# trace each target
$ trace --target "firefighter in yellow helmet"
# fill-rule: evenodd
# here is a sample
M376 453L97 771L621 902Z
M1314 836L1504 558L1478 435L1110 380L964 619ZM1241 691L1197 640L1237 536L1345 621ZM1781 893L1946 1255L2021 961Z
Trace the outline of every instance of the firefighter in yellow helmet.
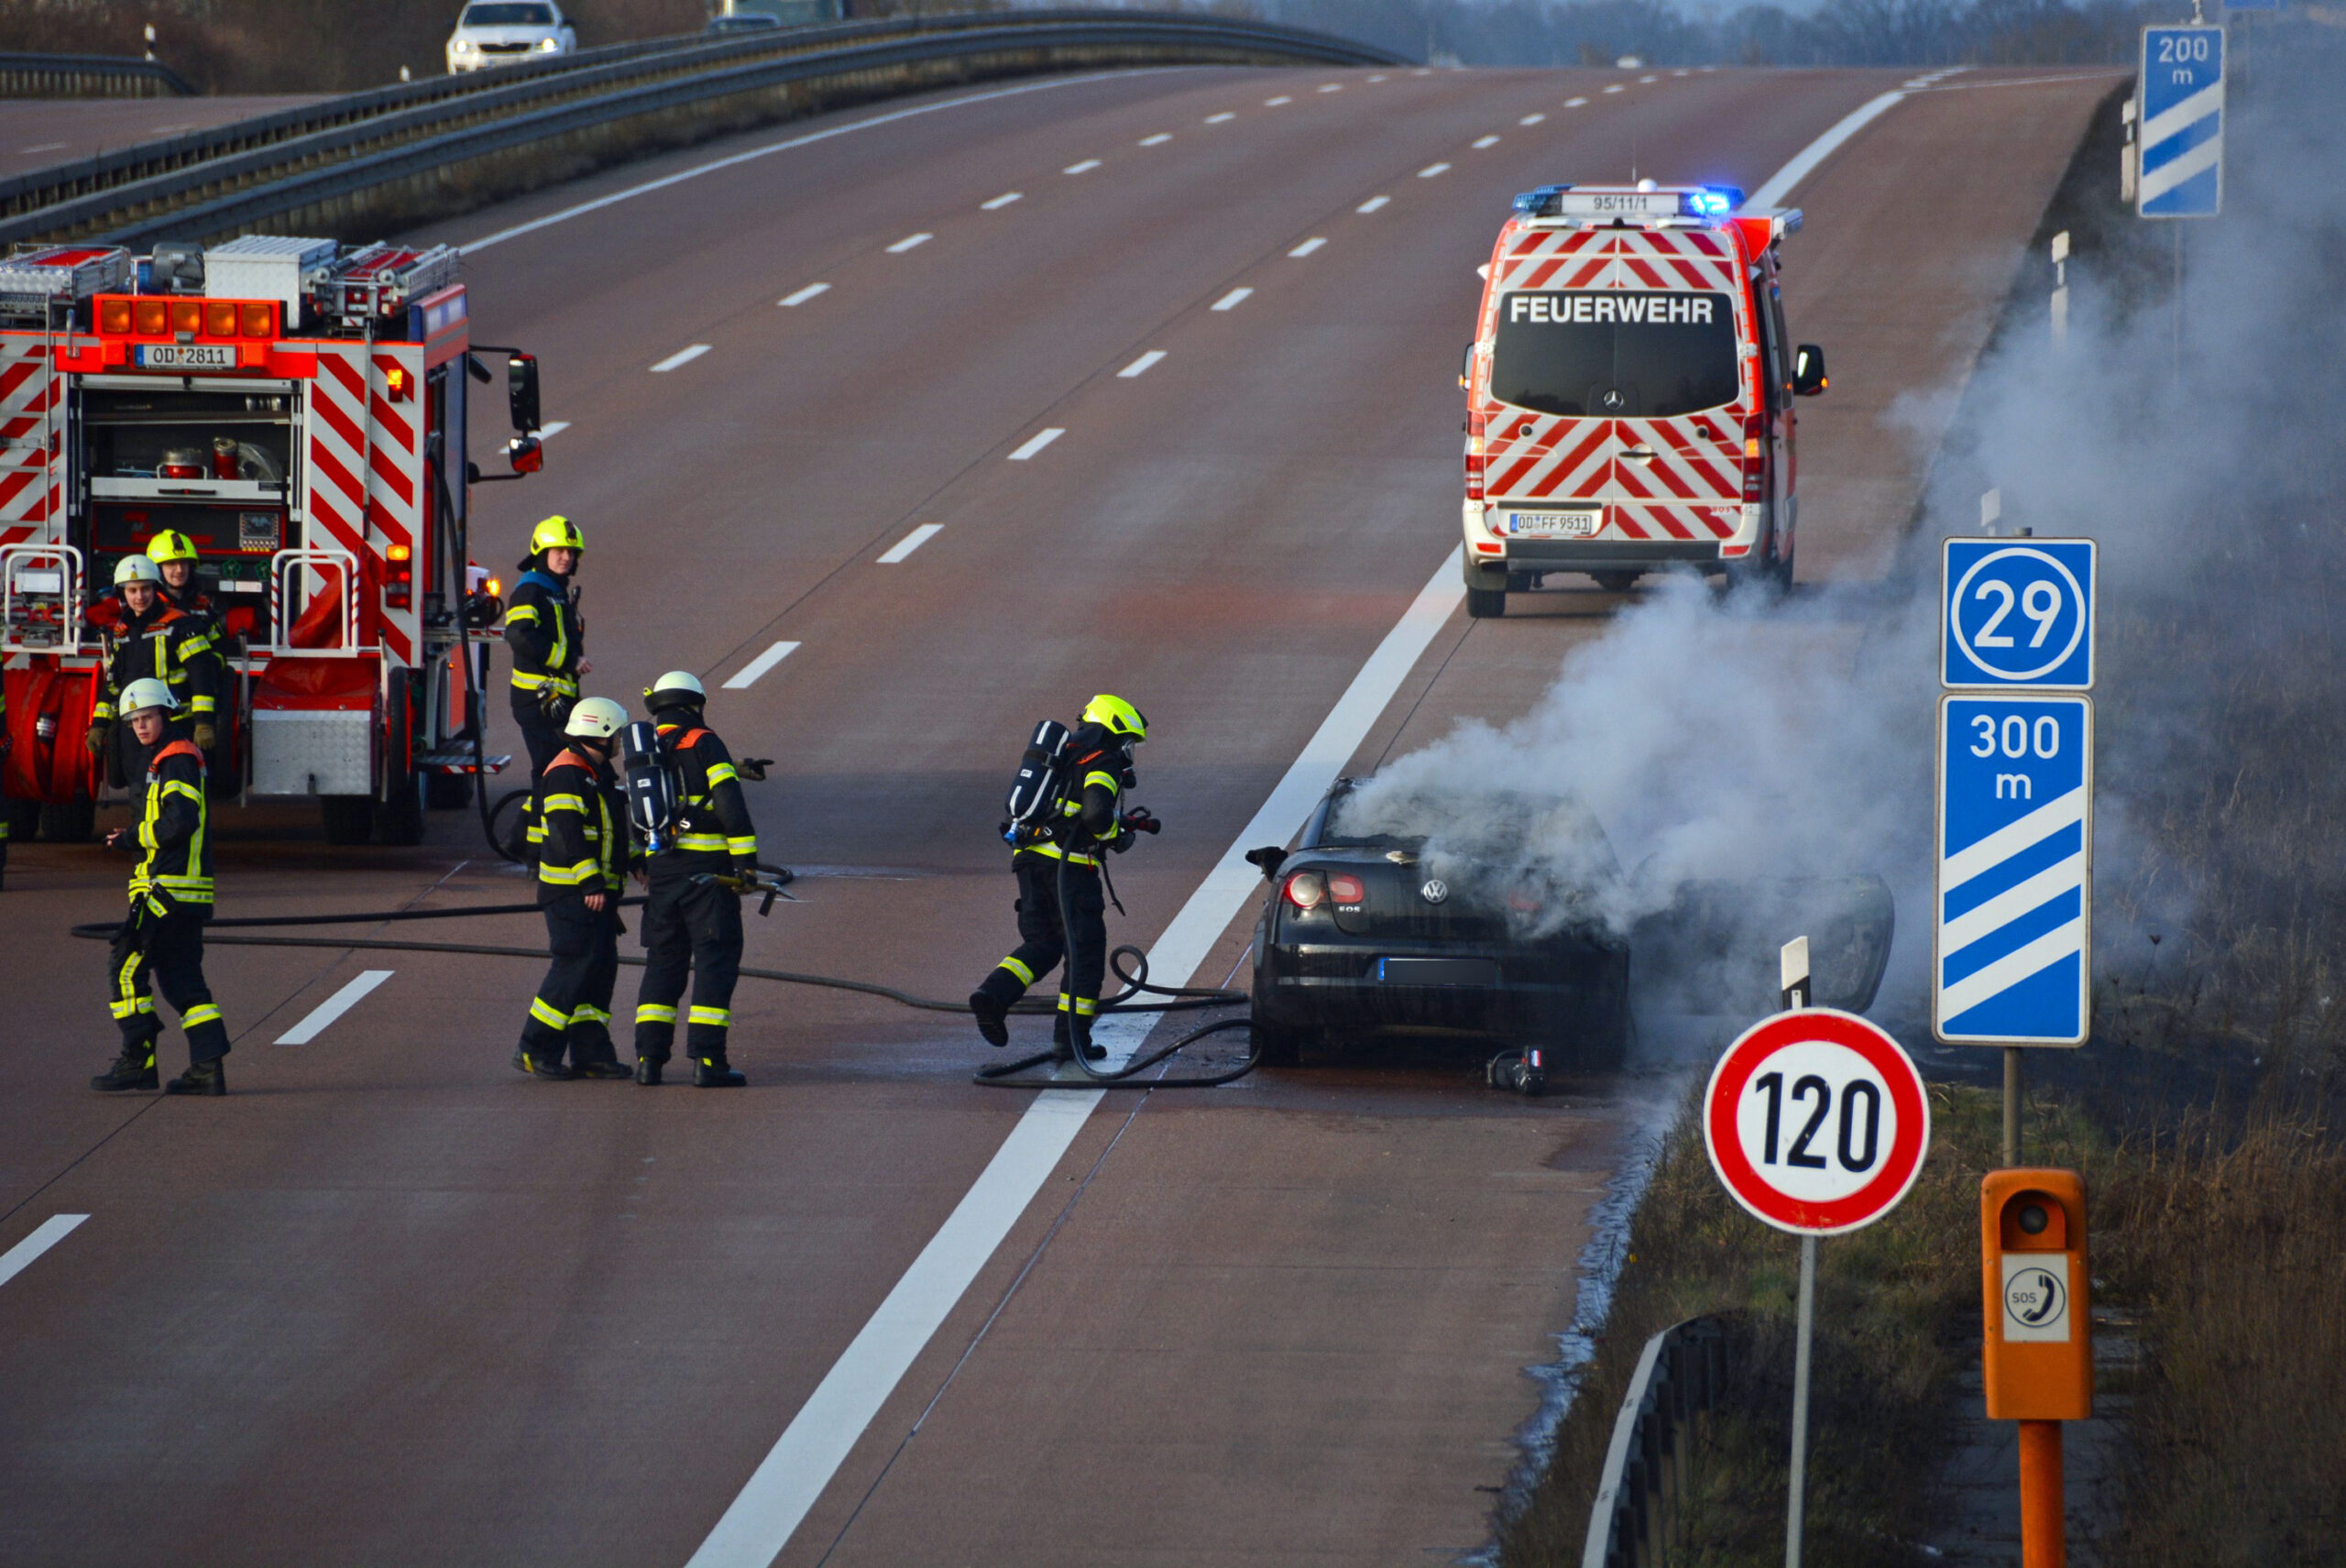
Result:
M1019 946L986 976L969 1001L981 1036L991 1046L1006 1046L1008 1010L1038 978L1064 960L1054 1045L1096 1061L1107 1053L1090 1039L1107 960L1102 869L1104 854L1127 850L1138 832L1157 833L1162 825L1144 808L1123 808L1124 794L1135 787L1134 750L1147 738L1146 719L1130 702L1103 693L1092 698L1053 764L1052 793L1038 824L1013 828L1013 868L1017 879Z
M565 718L566 747L550 761L538 779L532 820L539 837L538 900L546 922L553 960L530 1008L512 1062L517 1069L542 1079L632 1079L632 1071L619 1063L609 1031L609 1008L619 965L619 899L630 853L626 805L611 764L629 716L620 703L591 696L576 703Z
M567 517L548 516L535 527L505 615L504 636L512 656L510 708L530 756L533 781L564 748L565 720L579 697L579 679L591 670L584 655L584 624L578 609L579 589L574 579L585 550L582 532Z
M169 728L175 736L191 736L205 751L214 745L221 663L203 624L174 607L162 593L161 570L145 554L124 556L114 570L120 611L109 619L94 618L100 638L102 676L87 740L91 755L108 758L107 781L129 788L141 767L136 745L117 721L121 695L133 682L150 678L163 682L176 699Z
M163 1087L169 1094L220 1095L226 1092L223 1059L229 1049L228 1034L203 975L203 925L210 917L214 897L203 756L190 740L168 736L167 724L179 704L168 684L150 677L131 682L120 694L125 723L148 754L137 825L110 833L107 846L135 845L140 856L128 883L129 906L109 952L112 1012L123 1036L122 1054L107 1071L92 1079L92 1088L107 1091L157 1088L156 1043L161 1032L148 980L179 1013L192 1058L188 1070Z
M146 554L156 565L160 576L159 592L163 601L187 618L206 642L208 651L197 658L210 662L213 698L195 691L190 701L191 736L211 760L215 749L218 699L227 695L225 655L228 636L224 619L198 581L199 553L192 538L184 532L167 529L157 532L148 543Z

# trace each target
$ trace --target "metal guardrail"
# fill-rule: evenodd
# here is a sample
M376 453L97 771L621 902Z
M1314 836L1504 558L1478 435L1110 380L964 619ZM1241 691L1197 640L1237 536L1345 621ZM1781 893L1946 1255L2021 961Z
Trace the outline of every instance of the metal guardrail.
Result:
M195 94L195 88L159 61L133 57L0 51L0 98L82 97L155 97Z
M431 163L444 163L464 135L503 122L538 124L541 136L788 82L952 57L1102 47L1154 47L1167 59L1244 56L1343 65L1403 63L1382 50L1306 30L1219 17L1144 12L1038 10L937 16L828 25L706 41L696 37L613 46L548 62L531 61L350 95L0 181L0 240L145 237L147 220L219 198L402 149L438 148ZM514 139L492 135L475 152L499 150ZM305 200L330 199L347 188L312 189ZM258 215L236 203L241 223Z
M1680 1322L1653 1336L1645 1346L1617 1420L1589 1521L1581 1568L1659 1568L1667 1563L1679 1508L1694 1483L1691 1427L1695 1416L1714 1407L1724 1386L1731 1328L1728 1319L1711 1315Z

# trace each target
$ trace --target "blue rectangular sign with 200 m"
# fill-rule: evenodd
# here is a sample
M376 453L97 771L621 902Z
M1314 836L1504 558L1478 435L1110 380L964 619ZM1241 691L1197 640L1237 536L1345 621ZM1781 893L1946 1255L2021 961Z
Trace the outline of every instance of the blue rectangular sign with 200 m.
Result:
M1950 694L1941 703L1934 953L1934 1033L1948 1043L2078 1045L2089 1035L2092 733L2091 700L2082 696Z
M2224 30L2219 26L2194 25L2144 27L2139 72L2137 212L2145 218L2213 217L2221 208L2224 106Z

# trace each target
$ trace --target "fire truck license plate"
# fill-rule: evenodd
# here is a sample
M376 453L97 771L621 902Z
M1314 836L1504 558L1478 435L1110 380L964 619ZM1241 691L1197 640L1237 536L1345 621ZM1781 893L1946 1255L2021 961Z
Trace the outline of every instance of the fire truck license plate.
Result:
M135 346L135 365L141 368L180 370L223 370L236 368L236 346L230 345L140 345Z
M1507 531L1514 535L1576 538L1591 537L1598 532L1602 523L1601 510L1577 510L1509 511Z

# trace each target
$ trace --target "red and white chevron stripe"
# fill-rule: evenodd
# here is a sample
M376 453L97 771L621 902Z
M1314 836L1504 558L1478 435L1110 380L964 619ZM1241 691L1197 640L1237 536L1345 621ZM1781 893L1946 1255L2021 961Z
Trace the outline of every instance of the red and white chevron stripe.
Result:
M44 543L61 543L64 430L60 397L61 378L52 371L45 336L36 334L0 334L0 545L34 541Z
M401 546L412 555L423 533L422 413L417 400L392 402L387 371L401 368L410 389L422 386L422 345L385 345L366 344L318 344L317 372L310 386L302 502L312 547L343 549L364 564L371 555L377 578L388 570L391 547ZM401 663L413 663L422 638L417 610L383 610L379 623L385 650ZM412 558L409 565L421 576L426 563Z

